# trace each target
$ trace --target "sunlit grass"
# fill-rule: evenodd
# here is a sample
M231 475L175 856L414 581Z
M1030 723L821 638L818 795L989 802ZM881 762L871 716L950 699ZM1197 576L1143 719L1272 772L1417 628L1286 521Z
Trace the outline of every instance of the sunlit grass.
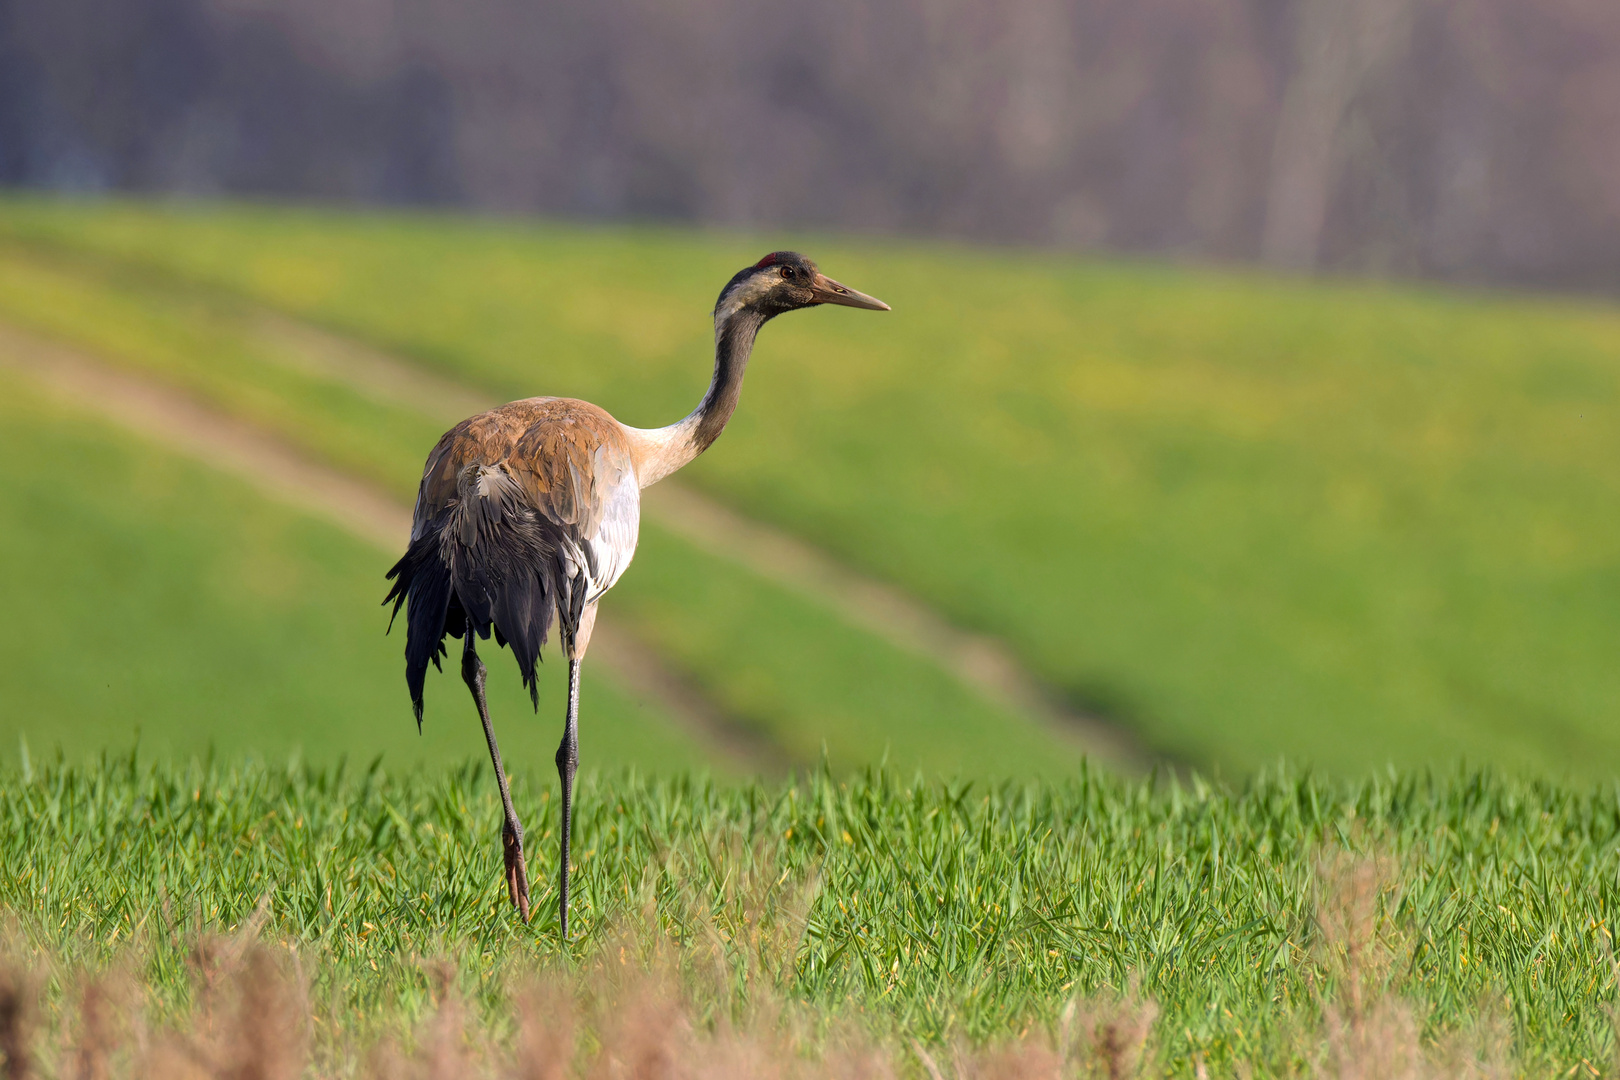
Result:
M833 310L794 314L766 328L738 416L722 442L690 470L691 481L921 595L960 622L1004 636L1055 685L1124 719L1174 754L1243 771L1282 753L1340 770L1468 757L1601 775L1620 765L1620 664L1620 330L1620 314L1599 305L1377 285L1289 282L1247 274L973 251L943 246L798 237L830 272L895 304L889 316ZM689 409L707 377L708 310L720 281L780 238L254 208L163 209L123 204L9 203L1 216L8 235L238 292L370 339L503 396L562 392L601 402L630 424L664 423Z
M1483 774L1392 774L1354 785L1270 773L1240 788L1123 782L1086 772L1068 784L948 785L877 772L842 782L821 773L784 785L720 786L678 775L592 774L577 809L575 941L560 944L554 914L555 809L525 770L516 774L517 799L529 829L537 917L528 927L515 920L500 881L497 798L483 764L420 773L229 764L181 767L112 759L94 767L41 767L0 776L0 901L32 950L54 957L62 984L75 965L104 963L134 940L146 979L172 1010L186 1004L191 968L185 955L199 927L230 930L264 903L269 937L295 945L328 1022L364 1029L423 1012L432 993L431 958L454 958L462 990L485 1013L499 1014L514 983L539 969L567 972L606 949L667 936L677 963L719 964L721 999L771 992L904 1045L991 1042L1056 1028L1066 1004L1134 990L1160 1009L1149 1046L1165 1071L1296 1075L1318 1070L1323 1009L1350 1006L1344 979L1359 978L1361 1006L1387 997L1412 1010L1430 1046L1497 1016L1510 1027L1512 1057L1535 1075L1611 1060L1615 973L1609 946L1620 813L1614 790L1518 782ZM1347 856L1380 871L1346 879Z

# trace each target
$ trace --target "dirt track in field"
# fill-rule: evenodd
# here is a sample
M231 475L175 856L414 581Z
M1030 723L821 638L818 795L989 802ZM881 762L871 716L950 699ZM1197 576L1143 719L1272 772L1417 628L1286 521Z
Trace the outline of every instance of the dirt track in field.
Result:
M1130 734L1104 720L1070 708L1032 676L1000 641L955 627L923 603L886 584L857 573L825 553L780 530L745 517L677 480L665 480L643 492L643 516L709 553L736 563L816 603L834 609L842 618L947 671L979 695L1013 711L1036 718L1063 737L1078 741L1092 756L1117 765L1144 767L1152 758ZM500 403L351 339L262 310L256 317L256 329L281 355L295 356L306 371L333 378L385 402L408 407L448 425Z
M81 410L96 413L152 441L237 476L280 501L338 525L353 536L393 555L403 550L412 525L410 507L364 483L309 458L276 437L214 411L180 392L108 366L81 352L0 324L0 365L25 374ZM747 772L782 773L792 765L776 745L737 724L663 665L657 654L605 617L598 622L590 656L631 696L647 699L733 769Z
M1070 708L1025 669L999 641L958 628L909 595L858 573L785 532L752 520L678 482L667 480L643 492L643 516L710 554L732 561L944 670L982 698L1032 718L1101 761L1136 771L1153 760L1131 735L1106 721ZM82 406L90 407L149 437L238 474L285 501L332 521L389 552L402 550L409 532L410 508L375 488L303 455L275 437L212 411L182 393L107 366L75 350L0 324L0 361L48 383ZM408 408L447 425L497 404L495 400L354 340L261 309L249 317L252 329L284 364L343 384L380 402ZM593 640L592 658L602 661L628 691L656 700L664 711L743 768L777 771L790 765L775 744L730 719L661 663L658 655L604 617Z

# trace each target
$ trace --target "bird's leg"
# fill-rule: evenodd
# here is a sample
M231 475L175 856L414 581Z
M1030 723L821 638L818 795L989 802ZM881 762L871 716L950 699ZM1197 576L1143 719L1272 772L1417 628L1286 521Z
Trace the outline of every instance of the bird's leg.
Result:
M561 855L559 877L559 915L561 936L566 941L568 932L569 873L573 786L578 760L577 720L579 689L580 659L575 655L569 659L569 690L564 734L555 758L561 785L562 804L561 811Z
M523 829L516 815L510 795L508 782L485 698L486 670L476 653L475 644L476 633L469 618L464 635L465 641L462 668L463 677L472 693L482 722L498 785L504 811L503 842L506 878L510 899L526 923L530 919L529 896L524 855L522 847Z

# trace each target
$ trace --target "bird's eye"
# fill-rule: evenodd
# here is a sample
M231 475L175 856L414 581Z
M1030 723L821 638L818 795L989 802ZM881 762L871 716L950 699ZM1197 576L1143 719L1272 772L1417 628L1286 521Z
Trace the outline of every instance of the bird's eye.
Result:
M794 276L794 269L788 265L781 268L780 273L781 277L785 279L792 279Z

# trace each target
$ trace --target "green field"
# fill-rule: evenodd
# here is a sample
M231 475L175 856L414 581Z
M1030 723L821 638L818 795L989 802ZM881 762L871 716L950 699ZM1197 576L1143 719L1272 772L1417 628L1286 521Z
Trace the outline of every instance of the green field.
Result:
M647 524L635 572L614 593L610 606L733 717L768 739L790 763L813 765L823 752L838 769L855 768L888 755L894 763L953 774L1060 775L1078 766L1079 752L1028 721L968 694L950 675L782 589ZM440 422L307 370L276 341L265 339L237 305L14 253L0 253L0 317L87 348L107 362L186 390L223 411L270 430L409 501L423 457L442 429ZM310 665L317 642L269 655L250 631L235 645L304 701L296 723L280 723L254 689L204 682L169 687L178 701L201 690L220 713L244 718L226 733L183 709L169 714L150 696L108 721L82 712L73 697L33 678L42 635L19 622L8 629L31 647L26 661L0 667L0 693L30 706L0 712L0 755L14 752L19 734L47 753L60 748L79 761L107 746L126 747L134 729L171 736L160 745L193 753L212 743L282 752L292 743L322 761L339 749L361 760L391 744L370 742L376 716L395 724L404 713L401 642L383 639L382 574L397 551L319 568L343 587L310 589L300 597L306 620L350 640ZM55 576L31 583L59 667L100 669L157 686L164 685L130 653L75 654L73 641L98 628L101 593L85 593L75 576ZM691 764L692 753L665 754L672 730L643 741L647 723L621 724L626 703L593 678L583 718L587 764ZM548 760L560 726L560 678L542 672L546 696L538 723L521 701L512 667L502 653L495 662L496 720L514 760ZM201 636L212 650L231 630L171 607L145 610L127 632L183 658ZM465 689L454 675L429 679L429 728L455 731L462 749L480 745ZM36 471L63 467L87 474L85 484L63 489L61 500L86 503L75 515L94 514L101 500L96 461L81 448L42 458L23 441L15 461ZM21 513L4 521L17 543L50 550L82 548L74 514ZM239 539L229 516L200 503L189 506L187 523L198 542L228 552ZM151 559L133 564L153 592L191 576L185 552L159 547ZM218 603L243 613L260 603L252 584L221 572L206 581ZM48 482L16 468L0 477L0 489ZM60 410L58 443L86 426ZM103 562L118 544L112 534L99 540ZM347 679L341 696L328 691Z
M171 1075L143 1061L169 1024L214 1047L231 959L255 934L309 995L298 1020L320 1076L361 1076L373 1041L399 1035L427 1078L470 1075L426 1062L452 1042L490 1075L533 1034L524 988L538 977L564 998L540 1026L578 1025L573 1068L522 1074L609 1077L636 1053L603 1010L665 1018L669 1052L691 1075L1030 1076L1134 1074L1104 1043L1142 1036L1146 1075L1607 1075L1618 1070L1612 928L1620 892L1620 687L1619 314L1601 306L825 238L799 240L832 273L895 304L883 319L829 309L768 327L734 427L689 473L692 484L1007 642L1054 687L1113 716L1166 754L1231 779L1125 779L1080 763L1077 748L831 609L649 524L636 565L606 604L677 673L803 771L791 781L730 778L712 743L587 663L573 943L556 939L552 754L562 715L557 664L547 664L536 718L502 654L491 699L529 841L536 921L517 923L500 887L497 802L468 698L454 671L431 678L425 732L414 731L381 599L387 552L278 502L235 476L153 445L0 364L0 1056L14 1043L5 1006L18 971L43 1004L33 1042L51 1075L85 1075L87 972L130 1014L112 1075ZM727 274L780 240L247 207L190 209L0 201L0 319L191 395L405 500L443 418L314 368L263 326L267 308L366 341L491 396L576 393L644 425L687 411L708 374L707 307ZM470 1007L450 1028L446 978Z
M796 237L832 273L893 303L892 317L817 310L767 328L736 420L723 441L690 470L690 482L920 596L963 625L997 634L1073 700L1103 709L1177 758L1240 773L1281 755L1338 771L1458 758L1600 776L1620 765L1620 664L1620 313L1601 305L1389 286L1279 281L1255 275L845 239ZM708 306L730 272L783 239L275 209L181 209L11 200L0 213L11 262L131 289L189 290L213 304L244 297L357 336L503 397L548 392L589 397L631 424L662 424L691 408L708 373ZM322 435L334 458L402 488L423 442L407 421L287 393L275 407L288 427L344 412ZM14 280L0 290L0 315L88 339L101 310L55 317ZM786 674L763 679L779 729L807 730ZM687 660L717 698L746 699L712 655ZM858 703L835 668L811 681ZM110 323L108 350L127 347Z
M496 796L485 765L404 773L234 764L205 768L111 761L0 775L0 907L9 913L8 956L38 966L47 1007L41 1046L69 1038L77 971L121 964L144 987L154 1025L191 1008L201 932L231 932L265 899L265 939L294 950L310 988L322 1075L351 1072L369 1040L431 1012L436 958L453 960L482 1038L509 1043L513 994L539 971L585 998L647 963L674 965L698 1034L766 1028L811 1055L840 1032L859 1034L901 1061L903 1075L924 1077L916 1046L950 1064L953 1051L1060 1037L1129 987L1158 1013L1146 1036L1151 1072L1191 1076L1200 1060L1212 1075L1607 1075L1614 1062L1612 924L1620 894L1615 871L1620 820L1616 789L1532 784L1481 774L1393 774L1354 785L1269 773L1238 789L1126 783L1089 771L1064 784L983 786L869 774L842 782L820 773L789 784L716 786L682 777L598 777L583 786L577 821L576 940L561 948L552 911L555 838L542 788L520 770L516 796L531 828L537 917L527 928L511 915L499 879ZM1438 1064L1399 1073L1361 1071L1419 1048ZM1464 1059L1482 1055L1495 1070L1464 1072Z
M327 525L284 509L231 479L83 419L76 411L0 368L0 582L8 616L0 621L0 719L8 759L29 745L35 760L49 760L60 748L79 761L140 741L146 752L175 757L249 751L282 763L297 752L319 761L368 761L379 755L393 766L459 760L482 742L475 711L459 679L437 684L432 711L419 737L399 678L398 641L385 638L377 604L388 557ZM598 763L655 767L695 767L708 761L707 750L615 688L588 675L588 693L597 722L588 734ZM519 760L548 761L561 731L562 685L548 680L540 719L515 681L497 680L490 689L507 755Z

